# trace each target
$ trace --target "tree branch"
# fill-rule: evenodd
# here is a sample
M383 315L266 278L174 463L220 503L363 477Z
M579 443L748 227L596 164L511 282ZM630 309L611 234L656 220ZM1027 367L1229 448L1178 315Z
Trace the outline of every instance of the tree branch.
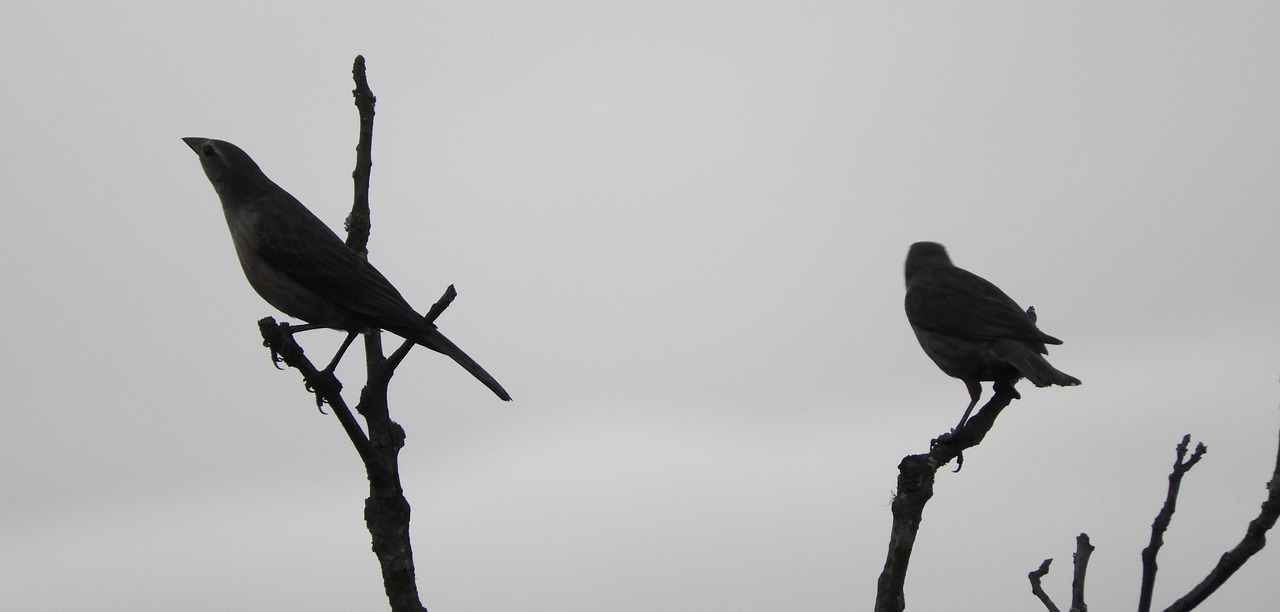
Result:
M395 368L401 363L415 343L406 339L397 350L380 365L379 370L380 375L384 375L389 379ZM444 293L424 316L425 322L434 324L434 322L452 302L457 294L454 285L450 284Z
M365 504L365 520L372 537L372 548L380 563L385 590L393 612L426 612L418 593L409 531L411 509L403 493L398 470L398 454L405 442L405 431L389 417L388 386L393 372L408 351L408 347L402 346L393 363L383 357L380 333L374 332L365 335L367 381L356 410L365 418L369 433L370 446L374 449L372 460L364 462L371 490ZM376 98L368 86L364 56L357 56L353 62L354 102L359 114L359 141L356 148L356 165L352 174L354 185L353 207L346 223L348 232L347 245L356 252L367 257L367 244L371 228L369 194L372 160L371 152Z
M376 99L369 87L366 74L364 57L358 54L353 63L353 76L356 86L352 93L358 110L360 124L356 167L352 175L354 183L354 198L352 210L345 222L345 228L348 232L347 245L358 254L367 255L367 244L370 236L371 224L369 194L372 160L371 152Z
M1072 601L1070 612L1087 612L1087 606L1084 600L1085 580L1089 559L1094 549L1086 533L1081 533L1077 538L1077 549L1073 556L1074 568L1072 587Z
M1072 587L1072 600L1070 612L1087 612L1087 606L1084 600L1085 580L1089 558L1094 550L1086 533L1081 533L1077 538L1077 549L1073 556L1074 569ZM1052 559L1045 559L1039 568L1029 573L1028 577L1031 584L1033 594L1039 599L1049 612L1060 612L1057 607L1042 588L1041 579L1049 573L1049 569Z
M1186 458L1191 435L1187 434L1176 447L1176 456L1172 470L1168 478L1169 482L1165 502L1153 522L1149 544L1141 553L1143 567L1138 608L1139 612L1149 612L1151 608L1155 580L1158 569L1157 558L1158 553L1163 544L1163 535L1168 528L1176 508L1182 478L1204 455L1207 449L1202 443L1198 443L1191 457Z
M385 590L393 612L427 612L418 595L409 529L411 509L403 493L398 470L398 454L405 442L405 430L390 418L387 398L390 379L414 343L406 340L388 359L383 356L380 332L376 330L364 334L366 353L366 381L354 410L365 418L367 435L341 396L342 385L329 369L317 371L291 336L295 330L269 317L259 321L260 330L276 364L282 361L302 373L308 389L315 394L318 405L329 404L361 457L370 485L364 516L372 538L372 548L380 563ZM353 94L360 119L360 134L356 152L356 166L352 174L355 186L352 210L346 221L348 247L366 259L371 226L369 193L375 97L368 85L363 56L356 56L352 71L355 87ZM432 323L453 301L456 291L451 284L424 318Z
M1266 486L1268 493L1257 516L1247 526L1245 535L1237 545L1223 554L1215 566L1201 582L1167 608L1164 612L1188 612L1202 603L1220 587L1255 554L1266 545L1265 535L1280 518L1280 445L1278 443L1276 461L1272 475ZM1150 543L1142 552L1143 570L1139 607L1140 612L1149 612L1157 567L1156 559L1163 542L1163 534L1168 528L1175 510L1182 478L1207 452L1206 446L1200 442L1188 458L1190 435L1186 435L1177 446L1175 461L1169 477L1169 485L1165 503L1153 522ZM1095 549L1089 544L1087 534L1081 533L1077 540L1076 564L1071 612L1087 612L1083 598L1084 580L1089 556ZM1051 612L1056 609L1040 587L1040 579L1047 574L1051 559L1046 559L1039 568L1029 574L1033 592Z
M1043 589L1041 581L1044 576L1048 574L1052 558L1044 560L1036 570L1029 572L1028 576L1031 586L1032 593L1042 602L1048 612L1060 612L1060 610Z
M1266 543L1265 533L1274 526L1280 516L1280 445L1278 445L1276 462L1272 476L1266 486L1268 494L1257 517L1250 522L1242 539L1235 547L1223 554L1219 561L1203 580L1165 610L1165 612L1185 612L1194 608L1206 599L1221 586L1252 556L1262 549Z
M884 568L877 584L876 612L900 612L905 609L904 585L910 558L925 506L933 494L933 485L937 470L959 456L963 451L980 443L993 426L999 414L1019 394L1010 386L996 385L994 395L980 411L963 426L934 440L928 453L907 456L900 462L897 489L891 505L893 519L889 547Z

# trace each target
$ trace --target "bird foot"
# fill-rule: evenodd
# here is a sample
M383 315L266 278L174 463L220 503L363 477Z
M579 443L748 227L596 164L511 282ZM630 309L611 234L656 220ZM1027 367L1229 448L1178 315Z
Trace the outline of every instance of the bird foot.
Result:
M946 432L931 440L930 445L930 449L932 450L941 445L946 444L954 437L957 431L956 429L949 430L951 431Z
M960 434L960 430L962 426L960 426L931 440L930 447L931 452L939 446L951 444L953 440ZM957 451L956 456L957 466L953 473L959 472L963 465L964 459L962 451Z
M940 446L952 444L956 438L961 432L959 426L934 438L930 443L930 449L931 451Z
M269 350L270 348L271 359L274 367L278 370L282 370L287 369L280 364L284 363L284 358L276 351L274 347L268 345Z
M329 414L323 410L323 406L326 402L325 397L327 391L336 394L340 393L343 387L341 383L336 377L331 369L327 368L317 372L315 379L304 379L304 387L308 393L312 393L315 397L317 408L321 414ZM318 389L320 386L327 387L324 393Z

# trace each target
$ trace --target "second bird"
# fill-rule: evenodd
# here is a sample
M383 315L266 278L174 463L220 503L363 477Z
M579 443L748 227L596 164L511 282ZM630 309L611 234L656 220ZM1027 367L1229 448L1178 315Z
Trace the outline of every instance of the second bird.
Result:
M394 287L375 267L347 247L342 240L293 196L266 177L248 154L229 142L203 138L183 138L184 142L198 155L204 171L219 196L240 264L249 282L262 298L284 313L314 325L361 333L381 328L452 358L504 401L512 398L486 370L438 331L436 326L417 313Z
M1062 344L1060 340L1040 331L1036 325L1033 310L1023 311L1017 303L992 283L953 264L943 246L933 242L917 242L910 247L905 266L906 295L905 308L908 320L923 350L945 373L964 382L972 398L959 425L964 424L981 394L981 381L993 381L998 389L1002 384L1012 390L1015 383L1024 376L1038 387L1053 385L1071 386L1080 384L1079 380L1054 368L1043 356L1047 353L1046 344Z

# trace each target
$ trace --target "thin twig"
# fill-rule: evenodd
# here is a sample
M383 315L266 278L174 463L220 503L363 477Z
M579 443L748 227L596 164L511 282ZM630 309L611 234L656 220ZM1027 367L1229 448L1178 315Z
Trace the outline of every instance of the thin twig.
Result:
M1175 601L1165 612L1186 612L1196 607L1220 587L1251 557L1262 549L1266 543L1265 533L1274 526L1280 516L1280 445L1278 445L1276 462L1272 476L1266 486L1268 493L1267 498L1263 501L1259 514L1247 526L1245 535L1237 545L1222 555L1219 561L1203 580L1182 597Z
M1163 535L1168 528L1176 508L1182 478L1204 455L1207 449L1202 443L1198 443L1190 458L1186 458L1191 436L1186 434L1176 448L1176 456L1172 470L1168 478L1169 482L1165 502L1153 522L1149 544L1141 553L1143 567L1138 608L1139 612L1150 612L1155 581L1158 570L1157 556L1163 544Z
M354 182L354 198L352 210L346 220L345 225L348 235L346 243L354 252L366 256L371 227L369 193L372 161L371 154L376 99L368 85L364 58L358 54L353 64L353 76L356 86L352 93L358 110L360 123L356 166L352 175Z
M440 298L432 306L424 317L427 322L433 324L437 319L449 306L457 296L457 292L454 285L450 284Z
M416 343L410 340L405 340L400 347L389 356L378 368L380 378L384 377L389 379L395 369L403 360ZM450 284L442 296L433 305L424 318L427 323L432 324L452 302L458 294L454 285Z
M1029 572L1028 576L1031 586L1032 593L1042 602L1048 612L1060 612L1060 610L1054 603L1049 596L1043 589L1041 581L1043 577L1049 573L1052 557L1044 560L1036 570Z

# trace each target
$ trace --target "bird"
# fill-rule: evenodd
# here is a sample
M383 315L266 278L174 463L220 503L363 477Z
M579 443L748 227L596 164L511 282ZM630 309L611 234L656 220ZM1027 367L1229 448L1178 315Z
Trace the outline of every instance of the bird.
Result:
M497 380L414 309L399 292L372 264L345 245L342 239L292 195L268 178L248 154L232 143L209 138L189 137L181 139L196 153L206 175L220 199L237 257L250 285L271 306L312 326L348 331L347 345L356 333L385 330L451 358L505 402L512 398ZM341 350L327 368L330 372L340 358Z
M907 318L923 350L943 372L964 382L971 399L957 428L963 427L982 393L982 381L992 381L998 392L1003 385L1016 394L1013 385L1024 377L1039 387L1080 385L1080 380L1053 367L1044 357L1048 353L1046 345L1061 345L1062 341L1039 330L1034 308L1024 309L992 283L952 263L944 246L935 242L915 242L909 249L904 268L906 289L905 308Z

